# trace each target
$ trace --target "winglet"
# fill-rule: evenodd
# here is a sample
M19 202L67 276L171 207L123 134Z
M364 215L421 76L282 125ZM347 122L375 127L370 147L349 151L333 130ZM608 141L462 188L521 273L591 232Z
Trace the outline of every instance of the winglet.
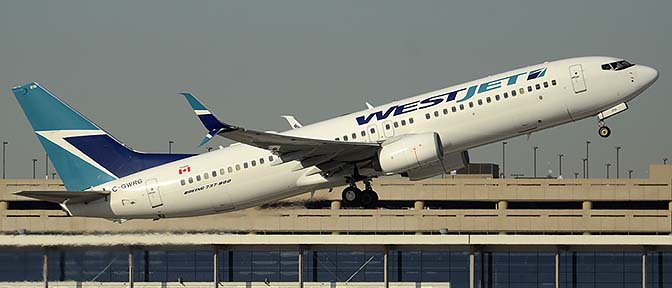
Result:
M204 145L212 139L216 135L221 132L231 131L239 129L239 128L222 122L205 106L194 96L190 93L179 93L184 96L197 116L204 126L208 131L204 139L200 143L199 147Z
M297 120L296 120L294 116L288 115L289 116L285 115L280 117L284 118L287 121L293 130L294 129L302 128L304 126Z

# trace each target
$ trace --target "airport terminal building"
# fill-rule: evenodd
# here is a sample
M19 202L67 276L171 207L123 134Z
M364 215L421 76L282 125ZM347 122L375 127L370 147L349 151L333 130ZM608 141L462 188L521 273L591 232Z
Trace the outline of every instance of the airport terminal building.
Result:
M648 287L655 288L672 287L672 165L652 165L649 179L495 179L487 175L458 176L412 182L399 178L376 179L373 186L382 199L375 209L341 206L339 189L319 191L260 207L224 214L190 218L151 220L132 220L122 224L100 219L69 217L56 205L13 195L14 190L62 190L62 184L56 180L13 179L0 181L0 287L466 287L492 288L497 287Z

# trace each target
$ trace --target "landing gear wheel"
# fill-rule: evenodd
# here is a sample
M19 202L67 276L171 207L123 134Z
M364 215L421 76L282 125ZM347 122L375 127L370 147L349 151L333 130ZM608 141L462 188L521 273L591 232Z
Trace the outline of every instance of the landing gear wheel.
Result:
M360 199L361 204L366 208L374 208L378 200L378 196L376 192L368 189L361 192Z
M351 186L346 188L345 188L342 193L342 199L343 203L349 206L353 206L359 203L360 202L361 194L362 194L361 190L356 187Z
M606 138L610 136L611 135L611 131L609 127L605 126L601 126L598 130L598 133L600 137Z

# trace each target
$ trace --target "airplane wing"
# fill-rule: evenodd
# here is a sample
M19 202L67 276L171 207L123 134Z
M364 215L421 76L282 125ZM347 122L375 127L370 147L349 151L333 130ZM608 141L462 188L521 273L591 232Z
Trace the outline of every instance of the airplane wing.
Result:
M108 191L21 191L13 193L17 195L36 199L60 204L66 201L69 203L80 203L89 202L103 198L108 196L111 193Z
M350 142L346 142L308 138L287 135L276 133L251 130L235 126L222 122L215 116L198 100L191 93L181 93L187 100L203 124L209 132L201 144L202 145L216 135L220 136L249 145L268 150L278 155L291 156L297 160L304 160L318 156L327 156L314 161L321 163L329 161L348 162L357 162L373 158L377 153L380 147L380 143Z

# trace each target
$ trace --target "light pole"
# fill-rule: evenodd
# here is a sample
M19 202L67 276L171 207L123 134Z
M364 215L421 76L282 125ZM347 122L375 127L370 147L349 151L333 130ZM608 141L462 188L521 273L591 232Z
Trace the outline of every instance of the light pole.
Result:
M576 172L574 173L575 179L578 179L579 173L580 172Z
M559 162L559 176L562 176L563 172L562 174L562 158L565 156L562 154L558 154Z
M634 171L633 170L629 170L628 173L629 176L628 176L630 180L632 177L632 175Z
M168 150L169 154L172 154L172 145L174 142L173 140L169 140L169 148Z
M606 169L606 178L609 179L610 177L610 173L609 175L610 169L611 164L610 163L606 163L605 165Z
M539 147L538 146L534 146L533 149L533 174L535 179L537 176L537 168L536 170L537 162L537 151Z
M668 160L668 158L663 158L663 164L666 165Z
M587 166L586 164L587 160L586 158L582 158L582 163L583 173L583 177L584 179L587 178L586 166Z
M45 153L45 178L47 179L49 178L48 165L49 161L48 160L48 155L49 154Z
M207 151L210 152L211 152L213 148L211 147L206 147Z
M588 178L589 176L589 144L592 142L590 141L586 141L586 151L585 172L585 178Z
M8 143L7 141L3 141L2 152L2 171L3 169L2 175L4 180L6 178L5 163L5 158L6 154L5 153L6 149L6 145L8 145Z
M33 179L37 178L36 177L36 164L38 160L36 159L32 159L33 165Z
M620 146L616 146L616 175L617 177L615 178L619 179L620 177L620 152L621 148Z
M506 173L505 172L505 148L506 144L509 144L505 141L503 141L502 144L502 178L505 178Z
M52 173L51 176L52 174L52 179L55 179L55 177L57 173Z

